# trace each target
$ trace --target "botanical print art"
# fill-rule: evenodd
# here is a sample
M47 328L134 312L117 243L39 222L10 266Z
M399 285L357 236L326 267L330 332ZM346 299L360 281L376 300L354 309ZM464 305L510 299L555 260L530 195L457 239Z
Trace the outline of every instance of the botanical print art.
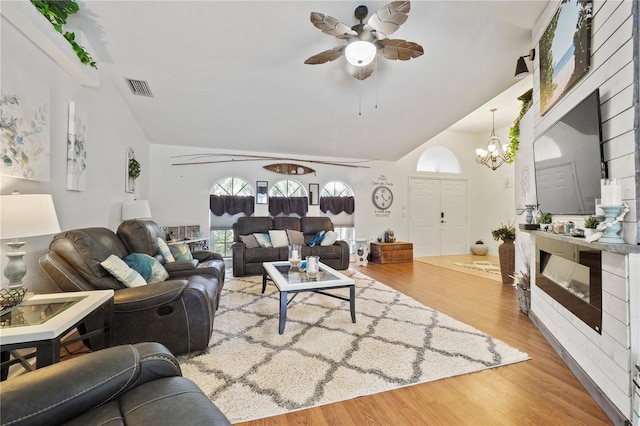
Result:
M86 187L87 153L87 125L88 119L86 113L81 113L76 110L75 102L69 102L69 116L68 127L67 150L67 190L80 191L84 191Z
M3 77L3 86L0 95L0 153L1 159L0 174L17 178L39 181L50 181L50 137L49 108L49 91L47 87L28 77L25 73L21 73L19 78L11 78L11 72L7 72Z
M563 0L540 40L539 44L540 54L540 111L543 116L588 70L590 66L590 40L591 36L592 0Z

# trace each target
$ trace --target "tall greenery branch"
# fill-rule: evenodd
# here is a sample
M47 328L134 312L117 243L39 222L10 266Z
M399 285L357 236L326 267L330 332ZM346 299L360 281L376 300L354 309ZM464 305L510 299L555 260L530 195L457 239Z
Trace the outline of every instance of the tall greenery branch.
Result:
M55 30L61 34L71 45L74 51L82 63L97 69L97 65L85 48L78 44L75 40L75 32L64 31L63 27L66 23L69 16L79 12L79 6L75 0L31 0L31 2L36 8L53 26Z

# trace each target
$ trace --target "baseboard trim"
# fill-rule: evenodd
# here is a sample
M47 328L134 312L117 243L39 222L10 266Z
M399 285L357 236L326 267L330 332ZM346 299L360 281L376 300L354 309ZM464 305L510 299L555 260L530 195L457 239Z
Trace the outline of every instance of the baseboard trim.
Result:
M629 421L608 398L568 352L564 348L561 343L557 340L534 313L530 311L529 317L552 347L560 356L565 363L580 382L613 423L615 425L623 426L632 424Z

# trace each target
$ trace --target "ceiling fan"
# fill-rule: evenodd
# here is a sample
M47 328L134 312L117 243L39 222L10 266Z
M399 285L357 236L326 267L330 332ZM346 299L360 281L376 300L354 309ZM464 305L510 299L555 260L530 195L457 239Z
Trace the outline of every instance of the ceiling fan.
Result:
M368 16L368 8L362 4L355 9L354 16L361 22L351 27L330 16L316 12L311 12L310 19L314 26L324 33L348 41L347 45L335 47L312 56L306 60L304 64L321 64L335 60L344 55L351 66L348 71L355 79L364 80L374 72L374 60L379 49L387 60L407 60L421 56L424 52L423 47L416 43L400 39L390 39L386 37L393 33L407 20L410 7L410 1L394 1L381 8L363 24L363 20Z

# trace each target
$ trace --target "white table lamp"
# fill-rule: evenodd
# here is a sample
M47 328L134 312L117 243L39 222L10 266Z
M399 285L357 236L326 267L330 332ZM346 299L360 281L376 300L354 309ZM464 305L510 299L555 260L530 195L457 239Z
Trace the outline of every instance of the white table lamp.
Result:
M4 275L9 281L9 288L23 287L22 279L26 273L26 266L22 258L26 253L21 250L25 243L17 240L20 238L52 234L60 232L60 228L51 194L15 194L0 196L0 238L5 239L12 239L12 241L5 243L14 250L6 254L9 260L4 270Z
M147 219L151 218L151 215L149 203L147 200L133 200L131 201L125 201L122 203L121 218L123 221L133 219Z

